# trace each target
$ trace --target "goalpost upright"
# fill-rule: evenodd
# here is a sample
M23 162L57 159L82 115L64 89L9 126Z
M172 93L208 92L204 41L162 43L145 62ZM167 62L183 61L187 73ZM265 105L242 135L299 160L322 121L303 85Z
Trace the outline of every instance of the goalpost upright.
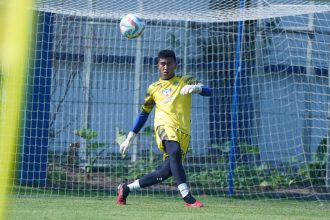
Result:
M241 57L242 43L243 39L244 22L242 17L245 6L245 0L239 0L239 7L240 13L237 30L236 46L235 58L234 81L232 98L233 98L231 117L232 122L231 123L231 141L229 157L229 161L228 184L228 193L231 197L234 193L234 189L235 157L235 151L238 147L238 138L237 113L238 115L237 106L238 105L237 100L238 92L240 88L240 74L243 70Z
M29 33L32 21L32 12L31 8L34 1L32 0L21 1L17 0L7 0L0 4L0 27L1 31L0 42L0 63L2 71L1 76L0 94L1 98L0 113L0 219L5 218L7 195L10 188L15 166L14 154L20 139L21 121L21 112L25 89L24 83L28 58L29 37Z

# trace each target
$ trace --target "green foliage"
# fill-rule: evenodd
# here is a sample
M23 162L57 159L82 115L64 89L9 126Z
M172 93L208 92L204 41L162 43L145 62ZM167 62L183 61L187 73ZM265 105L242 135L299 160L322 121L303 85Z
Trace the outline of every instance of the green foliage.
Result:
M247 144L243 142L238 144L239 153L238 153L236 158L236 162L248 161L249 162L255 162L258 158L260 154L259 149L259 147ZM220 145L216 144L212 144L212 147L215 149L219 149L222 153L224 157L228 160L228 155L230 151L231 143L232 142L228 141Z
M49 180L51 180L51 183L54 184L59 184L63 182L67 181L67 172L59 170L56 170L52 172L51 176L48 176Z
M259 150L257 146L241 143L238 146L241 154L236 161L234 175L234 182L235 190L251 191L252 190L274 190L292 189L301 186L302 189L311 184L317 188L324 185L325 173L325 162L324 162L326 150L323 146L327 143L322 139L317 150L313 161L302 166L299 158L295 156L291 157L286 161L267 161L245 160L247 155L254 157L259 155ZM217 157L216 162L196 164L187 163L186 166L187 175L190 183L199 190L207 194L209 189L212 188L219 190L221 188L225 191L228 186L228 155L230 147L230 141L220 145L212 145L221 150L222 154ZM133 180L153 171L162 161L159 154L152 155L148 153L139 156L137 161L131 162L129 158L124 159L120 159L120 155L116 154L112 156L117 157L116 162L109 167L112 178L125 181L123 178ZM64 172L56 170L48 177L53 179L52 183L64 185L68 178ZM121 143L126 136L126 134L118 129L116 131L118 143ZM90 173L98 157L89 158L88 172ZM140 134L148 136L155 134L151 127L148 127ZM90 150L95 150L104 145L94 143L95 146L90 148ZM173 178L170 178L165 184L169 185L173 183ZM152 143L149 148L152 149ZM152 162L149 161L152 157Z
M299 169L299 175L310 181L313 185L318 186L324 186L325 184L325 174L326 176L325 164L323 164L319 162L312 162L303 166Z
M77 129L71 132L74 134L82 138L87 140L91 140L93 138L98 136L98 133L95 131L88 128L80 128L82 129Z
M244 143L238 143L238 149L240 153L236 158L234 177L234 184L236 189L245 190L250 190L256 187L266 190L275 190L285 188L289 189L293 186L297 187L301 186L303 187L311 183L316 186L324 185L326 154L326 140L322 139L319 145L315 156L314 161L304 166L299 166L299 159L294 156L283 162L275 161L270 161L261 163L258 158L260 153L258 147ZM226 187L228 179L227 174L229 160L228 156L230 149L230 140L221 145L213 144L212 147L218 149L222 153L217 157L218 167L207 169L202 169L199 171L194 170L189 176L198 186L207 188L211 184L217 184L216 187Z
M99 151L97 150L104 147L108 145L107 143L91 142L92 139L98 136L98 133L95 131L88 128L80 128L82 129L77 129L71 132L74 134L86 140L86 147L88 151L87 154L87 163L88 163L85 168L88 176L89 178L89 175L93 169L93 167L97 161L100 156L107 148L102 149L104 150Z
M198 172L189 172L189 179L193 180L192 184L202 188L203 187L215 186L217 187L224 188L228 186L228 170L226 169L221 169L220 167L215 169L213 168L204 169Z
M318 162L322 164L325 164L327 159L327 139L326 137L322 139L319 144L317 148L316 154L315 154L313 159L314 159L315 162Z
M127 178L130 179L135 179L139 178L148 173L149 173L156 169L155 168L154 163L153 166L149 166L151 165L147 163L149 162L142 159L139 159L129 165L128 170L128 174Z
M225 153L229 153L230 149L230 141L228 141L224 143L221 145L215 144L211 145L216 148L218 148L222 151L221 152Z
M123 143L126 138L126 133L122 130L117 127L116 128L116 135L115 142L119 145L121 145L122 141Z
M259 148L256 146L251 145L244 143L240 143L242 144L239 144L240 153L243 154L259 154Z
M305 178L310 180L313 185L322 186L326 185L325 184L326 168L327 158L327 138L322 138L317 148L316 153L313 157L313 161L299 168L299 174L300 175Z
M88 143L87 146L88 149L93 150L99 148L104 147L108 144L104 143L94 142L96 143Z

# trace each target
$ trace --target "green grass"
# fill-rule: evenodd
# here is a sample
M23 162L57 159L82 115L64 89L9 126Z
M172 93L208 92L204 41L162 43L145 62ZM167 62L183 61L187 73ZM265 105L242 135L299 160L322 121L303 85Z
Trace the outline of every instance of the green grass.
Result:
M273 201L251 200L242 200L226 198L210 197L198 197L205 204L205 208L193 209L184 207L181 199L177 198L167 199L151 197L131 196L126 206L119 206L115 204L115 197L105 199L72 197L44 198L11 198L6 219L29 220L37 220L66 219L73 220L77 219L81 220L86 219L92 220L105 219L148 220L146 219L158 220L167 219L165 220L188 219L205 220L210 219L214 220L223 219L246 220L248 219L255 220L313 220L330 219L330 203L321 204L317 202L305 201Z

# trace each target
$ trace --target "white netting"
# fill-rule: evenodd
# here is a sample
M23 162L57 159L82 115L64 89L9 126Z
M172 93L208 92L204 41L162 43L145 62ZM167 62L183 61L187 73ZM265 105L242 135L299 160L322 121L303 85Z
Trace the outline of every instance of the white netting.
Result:
M326 12L330 9L328 2L324 1L303 1L299 0L293 1L253 1L247 1L245 8L241 10L239 6L239 1L203 1L193 0L188 3L184 0L178 1L173 0L164 2L159 6L159 1L133 1L128 3L123 1L107 0L102 0L94 1L90 0L80 1L68 1L62 0L58 1L46 0L39 0L36 4L36 9L56 13L103 18L119 18L128 13L132 12L137 13L146 19L159 20L179 20L188 21L211 22L223 22L243 20L252 20L303 14L309 13Z
M20 193L31 193L31 186L48 189L52 193L78 194L87 196L97 194L102 196L113 195L118 184L127 180L131 181L154 169L161 161L152 133L153 113L149 118L136 143L125 160L120 157L117 146L122 132L127 133L132 126L149 84L158 79L157 54L161 49L170 48L176 52L178 59L178 74L190 74L212 88L213 94L211 98L195 96L193 102L191 145L185 164L191 187L194 192L213 195L225 195L232 186L235 194L244 197L256 196L328 199L326 189L330 186L329 147L329 98L330 4L326 1L247 1L244 8L240 10L239 1L199 1L195 0L139 1L104 0L76 1L45 1L38 0L34 8L38 17L38 25L31 37L36 44L31 64L31 77L27 84L30 88L27 98L21 150L17 153L18 175L15 181ZM127 40L119 33L119 18L128 13L135 13L147 20L143 37L135 40ZM163 193L173 195L178 191L171 180L146 190L146 194ZM228 182L230 150L234 145L236 149L233 185ZM237 125L237 134L233 135L233 124ZM240 70L237 76L237 63Z

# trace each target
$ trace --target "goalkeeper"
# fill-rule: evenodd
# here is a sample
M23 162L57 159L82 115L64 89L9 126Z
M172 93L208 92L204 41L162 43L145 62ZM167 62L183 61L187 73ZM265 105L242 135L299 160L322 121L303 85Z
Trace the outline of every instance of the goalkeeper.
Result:
M127 197L131 191L141 188L144 188L162 182L173 175L177 186L187 207L203 207L202 203L194 198L190 192L186 179L185 171L183 167L182 162L186 155L190 141L191 109L191 95L196 93L205 96L211 96L211 91L208 87L204 86L191 76L180 76L175 75L175 70L177 66L175 53L171 50L161 50L158 55L158 66L160 73L160 79L149 86L141 111L136 120L132 130L128 134L127 138L120 146L120 153L125 155L129 146L133 141L137 134L144 125L148 117L154 106L156 106L154 124L156 140L158 147L163 153L164 162L157 170L142 177L129 184L123 183L118 186L118 190L117 203L125 206Z

